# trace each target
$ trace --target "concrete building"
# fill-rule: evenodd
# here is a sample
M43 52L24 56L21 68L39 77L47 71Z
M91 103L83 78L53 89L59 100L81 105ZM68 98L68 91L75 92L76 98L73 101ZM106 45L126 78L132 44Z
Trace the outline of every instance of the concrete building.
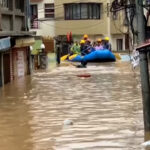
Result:
M54 4L54 0L30 0L30 31L35 31L36 33L36 37L34 38L39 39L34 42L36 42L33 48L33 53L31 54L36 55L34 54L38 55L40 47L36 45L40 45L40 43L43 43L45 46L45 52L47 53L54 52L54 42L53 38L55 35L55 20L54 22L55 15Z
M30 0L30 6L31 10L30 8L31 22L30 21L31 25L31 31L36 31L36 35L39 36L47 36L54 37L55 35L55 23L54 19L55 17L54 4L54 0Z
M11 81L12 80L26 75L30 73L30 51L29 46L33 44L34 42L34 38L32 38L32 33L28 31L29 27L28 26L28 20L29 12L28 14L29 6L29 1L27 0L1 0L0 3L0 86Z
M83 34L88 34L91 40L95 40L98 38L103 38L106 36L110 37L110 40L112 44L112 49L120 51L121 50L125 50L129 48L129 44L128 31L126 27L124 25L124 14L123 12L119 12L115 14L111 14L110 12L110 8L111 0L83 0L85 1L80 0L76 2L73 0L67 1L69 0L55 0L55 21L56 19L55 27L56 35L67 35L68 32L72 32L74 39L79 41L82 38Z

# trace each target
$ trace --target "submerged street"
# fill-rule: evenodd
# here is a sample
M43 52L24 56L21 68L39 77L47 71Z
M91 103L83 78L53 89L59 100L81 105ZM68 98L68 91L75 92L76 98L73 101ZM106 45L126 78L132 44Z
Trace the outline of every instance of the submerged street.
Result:
M20 78L19 80L7 85L3 88L0 89L0 149L3 150L141 150L141 144L144 140L143 118L141 93L139 77L132 72L131 65L127 62L117 62L111 63L88 64L88 68L77 68L71 64L63 65L52 70L35 72L31 77L29 75L26 79ZM66 119L73 120L73 125L63 125ZM82 74L89 74L92 76L87 78L77 76Z

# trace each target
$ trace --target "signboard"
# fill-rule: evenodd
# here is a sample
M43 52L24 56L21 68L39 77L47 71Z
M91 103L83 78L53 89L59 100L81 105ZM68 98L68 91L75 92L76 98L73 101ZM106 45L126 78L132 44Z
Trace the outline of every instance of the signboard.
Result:
M25 72L24 58L24 51L17 51L17 67L18 73L18 77L24 76Z
M134 68L139 65L140 60L139 53L138 51L133 51L133 53L131 57L131 60L133 67Z
M11 47L10 38L9 36L8 38L4 38L0 39L0 51L3 50L1 51L9 49Z

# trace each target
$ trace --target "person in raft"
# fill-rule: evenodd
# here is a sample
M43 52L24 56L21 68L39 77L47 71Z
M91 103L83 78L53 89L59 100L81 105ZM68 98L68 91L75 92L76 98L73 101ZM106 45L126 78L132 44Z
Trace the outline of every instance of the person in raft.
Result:
M87 42L88 36L87 34L84 34L83 39L86 43Z
M96 45L95 50L100 50L104 49L103 45L102 44L102 39L99 38L97 41L97 47Z
M81 40L80 42L80 46L81 56L85 56L88 52L86 42L85 40ZM76 67L80 68L86 68L87 63L83 58L81 61L81 64Z
M80 45L77 41L72 45L71 49L71 53L72 55L75 54L80 54Z
M108 50L112 51L111 43L109 41L109 37L105 37L104 42L104 49L108 49Z

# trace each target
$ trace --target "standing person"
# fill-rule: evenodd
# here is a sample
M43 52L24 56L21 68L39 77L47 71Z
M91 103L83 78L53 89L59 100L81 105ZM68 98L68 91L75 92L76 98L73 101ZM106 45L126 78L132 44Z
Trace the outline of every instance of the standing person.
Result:
M86 41L85 40L81 40L80 43L80 48L81 54L82 56L86 55L85 51L87 47L86 45Z
M87 46L85 45L86 41L85 40L81 40L80 42L80 46L81 56L85 56L87 51ZM87 63L84 59L84 57L81 61L81 65L76 66L79 68L86 68Z
M111 43L109 41L109 37L105 37L104 42L104 49L108 49L108 50L112 51Z
M97 47L96 45L95 50L100 50L104 49L103 45L102 44L102 39L99 38L97 41Z

